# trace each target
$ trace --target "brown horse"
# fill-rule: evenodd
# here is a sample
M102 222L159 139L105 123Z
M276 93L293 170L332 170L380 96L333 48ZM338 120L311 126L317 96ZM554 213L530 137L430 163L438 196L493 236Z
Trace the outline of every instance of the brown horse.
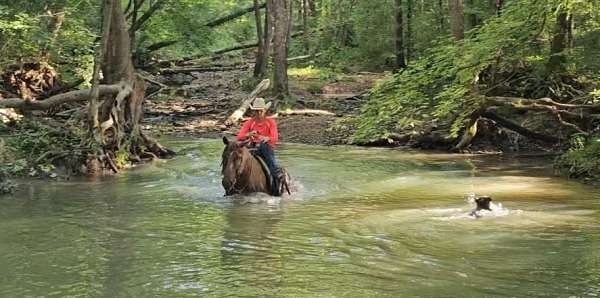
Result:
M268 178L264 172L260 163L250 152L244 143L239 143L236 141L231 141L223 136L223 141L226 146L222 154L222 162L221 162L223 178L222 183L227 195L240 194L246 194L258 192L266 193L270 195L274 195L268 182ZM285 179L284 184L289 194L289 189L287 185L287 179Z

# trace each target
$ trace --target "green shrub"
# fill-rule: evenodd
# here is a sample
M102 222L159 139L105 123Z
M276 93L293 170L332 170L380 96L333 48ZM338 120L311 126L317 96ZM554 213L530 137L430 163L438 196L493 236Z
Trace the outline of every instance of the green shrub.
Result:
M568 176L576 178L599 179L600 177L600 136L596 135L588 140L583 135L575 135L571 141L571 147L568 151L558 158L555 165L560 171L565 172Z

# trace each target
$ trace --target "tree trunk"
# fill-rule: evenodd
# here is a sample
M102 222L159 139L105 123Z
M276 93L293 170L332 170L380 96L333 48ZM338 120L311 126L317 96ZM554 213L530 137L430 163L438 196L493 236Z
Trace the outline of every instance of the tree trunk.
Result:
M304 49L306 54L310 54L310 34L308 26L308 24L310 13L309 0L302 0L302 17L304 36Z
M128 152L129 160L138 160L142 157L166 157L174 153L143 134L139 125L143 115L142 104L145 93L145 82L135 75L133 63L131 57L131 48L130 37L125 18L119 1L105 0L104 17L101 51L98 56L101 63L103 78L102 82L106 85L122 84L123 86L116 96L110 95L104 95L98 98L99 90L97 85L98 75L98 64L95 71L94 78L93 94L89 109L91 140L99 149L88 157L88 169L91 174L99 174L98 170L107 168L117 172L122 165L116 162L117 152ZM142 149L142 144L145 144L149 151ZM100 103L95 99L101 99Z
M263 78L267 75L271 44L272 42L272 33L273 31L272 26L273 22L271 13L273 10L273 0L266 0L265 7L264 26L261 31L262 34L259 38L259 44L262 44L262 49L256 54L261 56L259 58L257 55L257 63L254 70L254 78ZM257 26L260 24L257 22Z
M462 4L462 0L449 0L450 16L450 22L452 34L455 40L462 40L464 36L463 8Z
M504 2L504 0L495 0L495 7L497 16L500 16L501 14Z
M568 25L567 38L566 36L567 42L567 47L569 48L573 48L574 46L574 40L573 36L574 24L572 16L572 14L569 14L567 21Z
M445 15L444 11L443 0L438 0L438 8L439 26L439 30L442 31L445 29L446 18Z
M51 36L49 40L42 51L42 55L47 61L50 56L50 51L54 46L59 34L61 28L65 19L65 13L63 8L59 11L53 12L52 10L48 10L48 15L50 18L50 23L48 29L51 34Z
M259 0L254 0L255 20L256 24L257 35L258 47L256 54L256 61L253 74L255 78L261 78L265 74L261 71L264 63L263 63L262 59L264 59L264 37L262 24L261 19L260 7L258 1Z
M477 16L478 15L474 13L475 9L475 1L473 0L468 0L469 14L468 12L467 18L469 22L469 29L473 29L474 28L478 25L479 21Z
M395 22L395 43L396 61L395 70L397 71L401 69L406 68L405 56L404 56L403 33L403 19L402 4L402 0L395 0L395 11L396 15Z
M289 93L288 88L287 61L289 33L291 0L278 0L273 1L274 37L274 46L273 59L275 67L274 68L274 94L278 100L287 97ZM277 108L278 101L276 99L275 104L275 108Z
M310 9L311 15L313 17L318 17L317 12L315 0L307 0L309 9Z
M568 13L567 8L563 5L561 5L557 14L555 29L554 35L551 44L550 55L547 66L548 75L549 74L564 72L567 58L564 52L567 47L568 37L570 25L571 18Z
M289 14L287 17L288 21L287 33L287 37L286 41L287 45L287 51L289 52L290 45L292 40L292 30L291 30L293 23L293 6L294 0L289 0L289 6L288 10Z
M133 9L130 16L131 16L131 21L132 27L137 23L138 19L138 13L141 7L140 7L142 3L141 4L139 0L133 0ZM136 37L136 30L130 30L129 35L130 33L130 41L132 46L135 47Z
M407 19L406 23L407 23L406 44L406 58L407 62L410 61L412 52L412 47L413 43L412 38L412 26L413 4L413 0L407 0Z

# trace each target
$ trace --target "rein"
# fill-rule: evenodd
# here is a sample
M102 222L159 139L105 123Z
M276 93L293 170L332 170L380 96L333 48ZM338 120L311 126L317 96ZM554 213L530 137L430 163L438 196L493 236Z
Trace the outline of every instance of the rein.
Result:
M247 161L247 159L246 158L242 164L241 164L239 169L236 169L235 175L232 179L231 187L227 188L227 193L232 193L232 191L237 191L235 192L243 193L248 186L248 184L247 184L241 188L236 188L236 185L239 179L244 173L247 167L246 165ZM234 151L229 154L228 161L227 163L229 163L230 157L235 151Z

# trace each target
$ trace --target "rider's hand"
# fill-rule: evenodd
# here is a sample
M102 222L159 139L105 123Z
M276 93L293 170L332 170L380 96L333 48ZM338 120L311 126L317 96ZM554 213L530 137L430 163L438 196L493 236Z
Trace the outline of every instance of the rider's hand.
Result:
M249 131L246 136L248 138L249 138L253 137L256 133L256 131Z

